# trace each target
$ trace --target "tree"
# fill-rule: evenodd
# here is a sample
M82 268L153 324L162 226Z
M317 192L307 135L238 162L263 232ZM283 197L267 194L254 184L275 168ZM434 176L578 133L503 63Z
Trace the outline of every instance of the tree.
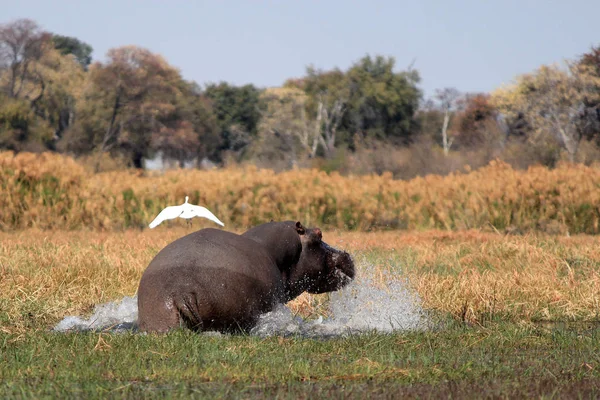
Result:
M346 72L336 69L325 71L309 66L305 77L298 79L289 79L284 86L304 90L308 96L307 109L310 118L320 121L321 127L320 143L323 147L326 157L332 157L337 145L344 144L352 148L355 135L365 136L394 143L403 143L408 141L411 133L415 130L416 124L415 115L422 94L416 85L419 81L419 74L411 68L403 72L394 72L395 59L378 56L374 58L367 56L353 64Z
M173 159L178 161L180 167L183 168L186 161L190 160L197 156L200 145L198 134L194 130L192 124L188 121L183 120L168 125L164 125L157 131L152 134L152 147L156 150L161 152L163 157L163 161L167 159Z
M589 52L582 55L576 63L580 66L588 68L587 72L596 76L600 76L600 45L591 47Z
M166 116L162 120L163 125L159 131L153 133L151 146L153 150L162 153L163 160L172 159L177 160L181 168L186 162L196 158L198 162L208 155L213 153L219 147L219 133L216 118L212 112L210 100L205 97L194 82L181 81L178 85L181 95L175 98L173 112Z
M366 56L353 65L346 74L349 82L350 94L347 111L342 125L344 130L351 134L358 133L399 144L408 142L415 127L415 115L422 95L417 86L420 80L418 72L409 67L406 71L394 72L395 58L379 56L374 57Z
M0 92L0 148L16 151L29 150L35 150L39 149L51 134L51 129L46 122L36 117L28 102L21 99L10 98L4 94Z
M322 143L321 127L320 120L309 119L306 110L306 104L308 97L304 91L296 88L284 88L268 88L261 94L262 114L258 129L258 139L252 149L262 158L266 158L270 161L289 159L291 166L297 165L298 157L311 158L315 157L319 143Z
M315 120L320 132L315 137L322 146L327 158L331 158L335 152L338 131L345 113L350 92L347 79L343 72L338 69L327 71L318 70L311 66L307 68L307 74L306 78L299 82L288 81L287 86L292 87L296 86L304 90L308 96L306 103L306 107L311 118Z
M584 98L584 106L580 123L580 128L582 131L584 136L589 139L594 139L598 142L600 142L600 94L600 87L596 87L594 91L596 92L596 96L592 96ZM583 54L577 62L577 67L596 78L600 78L600 46L590 48L592 49L587 53Z
M545 135L551 134L555 137L567 152L570 160L574 162L583 135L580 124L586 102L590 99L598 99L598 87L600 87L600 78L591 74L586 70L575 64L570 64L567 69L562 69L556 66L543 66L533 73L520 76L513 85L499 89L493 93L493 102L509 121L520 117L525 119L532 131L528 136L528 141L535 142L544 139Z
M497 121L498 112L490 101L490 95L483 93L467 94L462 97L460 108L462 110L456 113L454 127L454 136L459 146L468 147L483 145L497 139L496 134L500 132L500 128Z
M73 55L81 66L86 70L91 63L93 48L88 44L83 42L76 38L54 34L52 36L52 40L56 49L63 55Z
M211 101L213 109L220 131L220 151L231 150L235 152L242 152L245 148L256 135L258 124L261 116L259 98L261 91L252 85L236 86L223 82L217 84L210 84L206 86L203 94Z
M451 146L454 139L452 138L448 139L448 127L451 117L457 110L460 104L460 92L454 88L445 88L441 90L438 89L435 96L444 115L443 123L441 129L443 151L446 156L448 155Z
M213 111L212 101L198 90L191 88L188 92L184 91L187 95L182 97L183 103L179 108L184 111L183 116L191 122L199 138L200 145L198 156L199 163L203 158L208 157L218 159L217 153L222 144L222 141L216 116ZM196 86L195 82L188 85L187 87Z
M13 137L11 148L22 148L22 145L16 145L14 141L36 142L40 145L52 148L55 142L73 121L76 95L83 80L83 70L70 57L64 56L54 49L50 40L50 35L42 31L32 20L20 20L0 26L0 86L8 100L0 104L0 108L6 108L3 113L5 120L20 121L18 130L9 129L12 133L4 133ZM27 113L28 117L24 119L23 104L27 105L31 111ZM21 110L16 114L10 116L15 110ZM5 126L12 126L12 122ZM21 132L15 136L16 131Z
M36 63L41 59L48 44L49 34L45 32L33 21L26 19L21 19L11 23L0 25L0 69L5 76L2 83L4 92L11 98L25 98L33 102L43 93L44 84L36 67Z
M142 48L134 46L125 46L108 51L106 63L96 62L90 66L84 91L78 107L79 116L77 126L68 138L66 148L78 152L89 152L95 150L102 152L111 151L118 151L127 155L136 168L141 168L143 158L149 156L151 149L152 134L169 128L164 122L173 120L169 118L175 109L175 99L181 94L178 85L181 80L179 72L168 64L162 57Z
M64 134L74 122L76 105L85 79L82 67L71 57L62 55L55 49L49 48L39 62L38 70L40 78L44 85L44 91L32 104L32 108L37 116L47 121L53 132L52 139L48 144L50 148L54 150L54 145Z

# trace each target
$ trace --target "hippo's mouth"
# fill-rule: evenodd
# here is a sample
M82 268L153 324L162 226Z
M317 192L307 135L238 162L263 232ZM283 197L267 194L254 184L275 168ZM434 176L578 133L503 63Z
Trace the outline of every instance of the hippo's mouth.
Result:
M345 252L339 251L333 249L332 260L334 267L333 276L333 281L336 282L337 289L340 289L350 283L355 277L355 273L354 264L349 254Z
M337 268L336 268L334 272L335 276L334 280L336 283L336 290L338 290L344 287L350 283L354 278L354 275L351 276L347 274L343 271Z

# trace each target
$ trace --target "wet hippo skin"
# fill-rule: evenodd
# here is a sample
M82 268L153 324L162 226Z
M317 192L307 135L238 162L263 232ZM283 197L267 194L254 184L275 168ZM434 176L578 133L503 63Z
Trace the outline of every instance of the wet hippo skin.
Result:
M348 253L334 249L323 242L321 230L317 228L307 229L300 222L287 221L266 223L253 228L241 235L216 229L204 229L190 234L171 243L159 252L143 273L138 290L138 323L140 331L163 332L181 326L198 331L215 330L223 332L247 331L255 325L260 314L270 311L278 303L285 303L303 292L320 293L338 290L350 282L355 274L353 261Z

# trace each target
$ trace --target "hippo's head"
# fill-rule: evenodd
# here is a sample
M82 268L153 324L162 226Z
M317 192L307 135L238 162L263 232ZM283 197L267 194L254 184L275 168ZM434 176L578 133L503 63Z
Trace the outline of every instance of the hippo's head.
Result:
M318 228L306 228L298 221L295 226L301 240L302 248L300 258L290 276L290 286L292 298L304 291L315 294L339 290L350 282L355 276L354 264L350 255L346 252L338 250L330 246L322 240L322 231Z

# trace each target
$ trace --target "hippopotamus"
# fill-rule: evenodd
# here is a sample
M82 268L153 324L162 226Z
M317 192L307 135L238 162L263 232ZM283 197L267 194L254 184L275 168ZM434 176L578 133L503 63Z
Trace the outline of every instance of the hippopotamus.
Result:
M315 294L339 290L350 282L355 276L354 262L349 254L331 247L322 240L322 231L318 228L306 228L299 222L286 221L265 223L252 228L241 234L210 228L197 231L174 241L161 250L150 263L142 275L138 290L138 326L141 331L152 332L166 332L174 328L183 327L196 331L247 332L256 324L260 315L272 310L275 305L288 302L304 292Z

